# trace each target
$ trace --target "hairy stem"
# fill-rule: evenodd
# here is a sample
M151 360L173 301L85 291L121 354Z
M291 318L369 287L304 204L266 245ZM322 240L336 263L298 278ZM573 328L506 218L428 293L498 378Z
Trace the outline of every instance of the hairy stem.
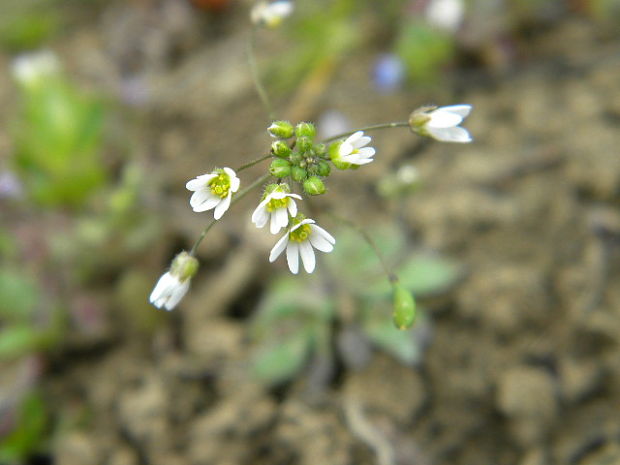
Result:
M272 157L272 156L273 155L269 154L262 157L258 158L240 166L240 167L236 169L236 172L239 172L251 167L259 163Z
M370 131L390 128L403 127L409 127L409 122L392 122L390 123L386 123L374 125L369 126L360 128L350 131L333 136L322 141L323 143L327 143L350 136L356 132L361 131Z
M256 89L260 99L268 114L269 120L272 121L275 119L273 109L267 93L260 79L258 68L256 61L254 48L255 34L255 30L253 27L248 39L247 48L247 57L254 85Z

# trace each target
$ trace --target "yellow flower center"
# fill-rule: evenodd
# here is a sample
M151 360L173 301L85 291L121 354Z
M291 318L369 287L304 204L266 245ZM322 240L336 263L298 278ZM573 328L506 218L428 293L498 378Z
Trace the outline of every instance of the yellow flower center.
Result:
M209 183L210 188L212 193L217 196L221 198L227 197L229 192L230 186L230 179L228 175L224 173L220 173L217 177L213 178Z
M304 224L303 226L299 227L293 231L289 233L289 240L295 241L300 243L306 241L309 237L311 233L311 229L309 224Z
M267 211L271 213L272 212L279 209L288 207L289 197L285 197L281 199L272 199L267 203L266 207Z

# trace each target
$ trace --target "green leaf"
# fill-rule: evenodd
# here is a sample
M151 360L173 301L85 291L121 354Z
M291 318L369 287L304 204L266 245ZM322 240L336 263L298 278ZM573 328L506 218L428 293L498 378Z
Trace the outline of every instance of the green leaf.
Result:
M10 326L0 329L0 360L5 359L10 359L18 357L32 351L42 348L45 344L45 336L28 326Z
M40 396L34 392L25 397L20 406L15 429L6 436L0 439L0 463L21 463L29 455L36 451L45 437L45 432L47 425L47 415L44 403Z
M252 367L254 375L261 381L270 384L276 384L287 380L294 376L302 367L307 357L311 344L311 336L309 332L300 332L293 335L289 338L279 343L260 348L254 358Z
M0 317L8 321L28 321L39 299L39 289L35 280L31 277L9 269L2 269L0 272Z

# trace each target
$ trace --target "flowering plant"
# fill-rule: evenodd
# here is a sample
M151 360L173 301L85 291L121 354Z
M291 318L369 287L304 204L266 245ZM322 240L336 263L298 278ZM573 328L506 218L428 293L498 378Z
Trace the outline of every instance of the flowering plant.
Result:
M471 105L453 105L445 107L423 107L414 111L407 121L374 125L354 130L318 141L315 125L310 122L293 123L283 120L272 120L267 130L273 141L267 154L234 169L227 167L214 169L187 182L186 186L191 192L190 207L199 214L214 209L214 218L206 227L189 252L181 252L174 261L171 271L161 277L150 298L156 307L172 310L188 290L190 279L199 267L195 256L196 250L208 232L236 201L262 185L263 192L251 217L252 223L260 229L268 224L271 234L279 234L282 229L286 231L274 245L268 258L270 262L276 261L284 252L289 270L294 274L299 274L300 264L307 273L313 273L318 264L314 249L329 254L337 245L336 237L300 212L299 206L311 198L328 193L326 183L333 169L346 171L358 169L373 162L376 151L367 132L390 128L406 127L416 134L445 142L472 142L468 131L460 126L471 110ZM392 289L393 299L393 320L398 329L407 329L413 325L416 316L415 302L409 290L402 286L396 273L392 271L368 233L348 220L342 220L358 231L379 258ZM256 26L275 27L292 12L292 4L284 0L271 3L258 3L250 15ZM267 160L271 162L266 173L241 190L240 172ZM266 92L257 76L253 57L250 53L250 63L258 92L270 115L272 111ZM189 263L185 267L178 263Z

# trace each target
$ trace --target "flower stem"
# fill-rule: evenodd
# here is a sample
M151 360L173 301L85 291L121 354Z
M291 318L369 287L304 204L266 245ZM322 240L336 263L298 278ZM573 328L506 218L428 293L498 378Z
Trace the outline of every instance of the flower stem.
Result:
M256 61L254 48L255 34L255 28L252 28L247 44L247 57L254 85L261 101L267 112L270 121L275 120L273 109L267 93L260 79L260 78Z
M332 213L329 213L332 217L357 231L368 244L371 248L379 260L388 280L392 284L398 283L398 278L387 263L382 253L374 240L364 228L350 220L336 215Z
M271 152L270 154L264 156L251 161L247 163L242 165L238 168L237 167L236 172L239 172L251 167L259 163L272 157L272 156Z
M270 174L266 174L258 178L247 187L236 194L234 194L231 202L231 206L241 199L251 191L265 182L271 175ZM192 247L189 253L190 256L195 256L197 249L202 241L209 231L218 221L214 219L205 227L200 235Z
M405 121L403 122L395 122L379 124L356 129L351 131L339 134L326 139L321 142L327 143L350 136L351 135L358 131L371 131L375 130L391 128L400 127L409 127L409 123Z

